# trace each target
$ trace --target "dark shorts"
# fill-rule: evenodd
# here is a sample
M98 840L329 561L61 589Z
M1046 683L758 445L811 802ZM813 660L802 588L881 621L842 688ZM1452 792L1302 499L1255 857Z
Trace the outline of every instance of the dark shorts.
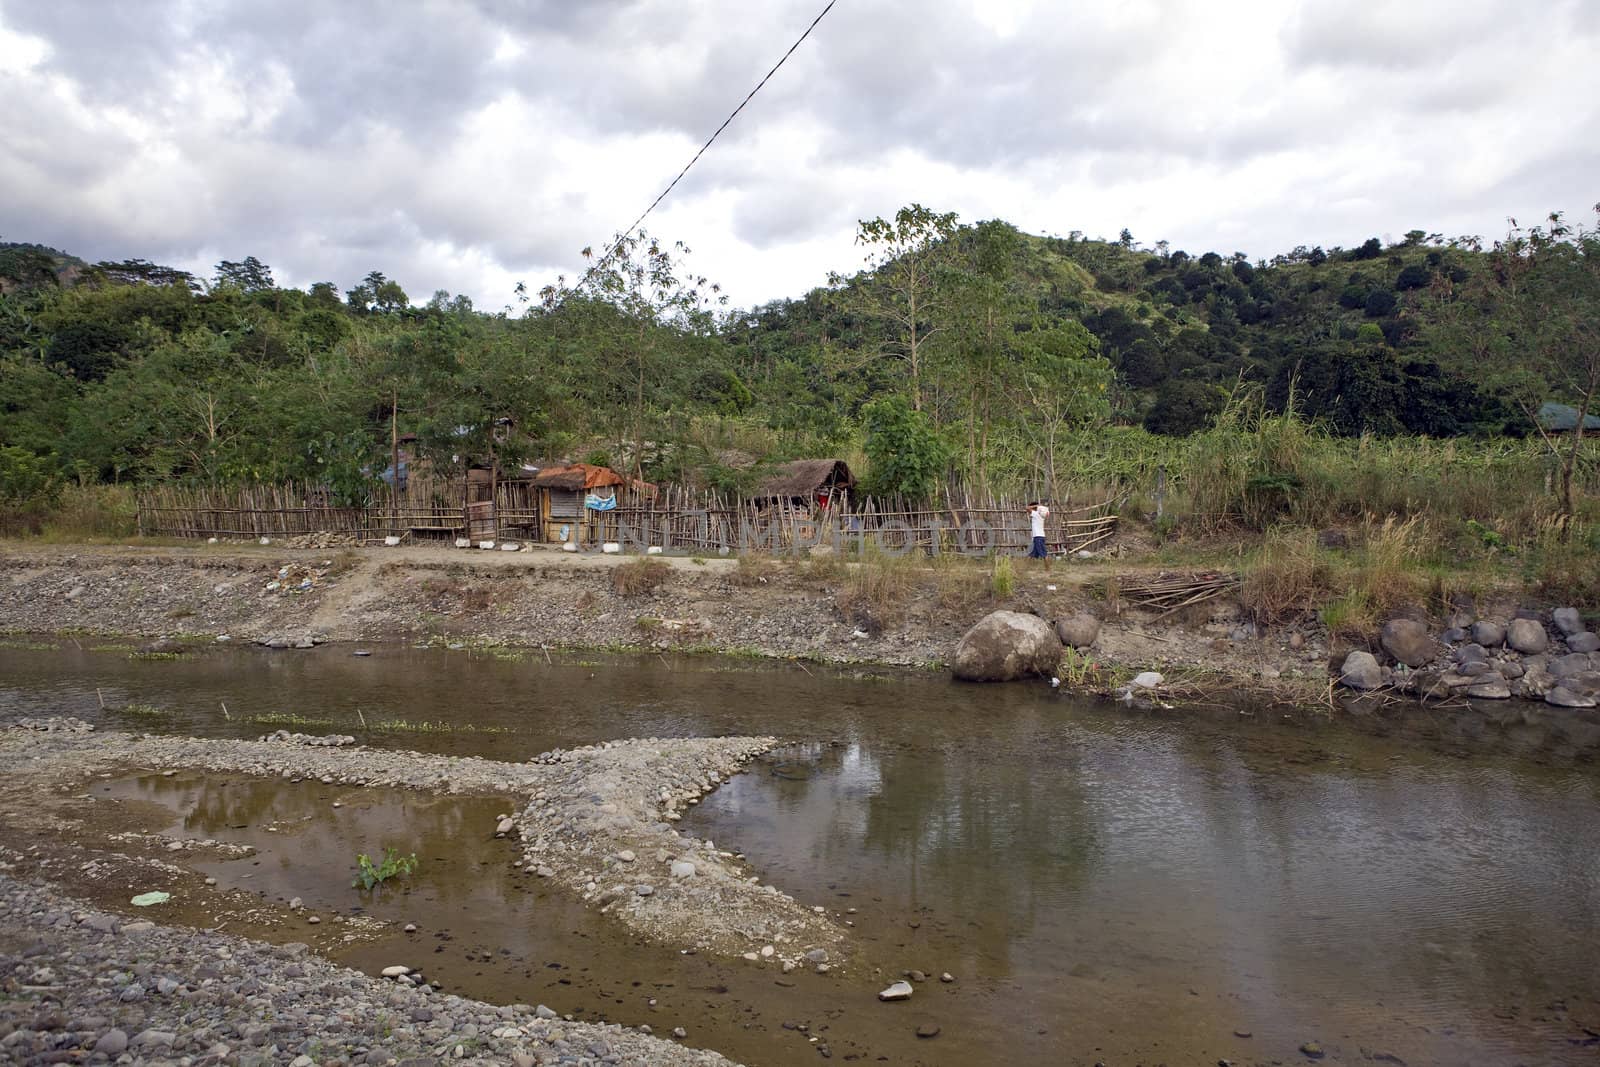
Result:
M1029 558L1047 558L1046 540L1043 536L1032 537L1032 542L1029 554Z

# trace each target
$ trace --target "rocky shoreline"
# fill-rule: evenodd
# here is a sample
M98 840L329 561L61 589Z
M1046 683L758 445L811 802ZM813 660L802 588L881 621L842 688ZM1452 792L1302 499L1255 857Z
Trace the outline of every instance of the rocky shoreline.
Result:
M795 966L810 953L839 953L842 931L818 909L807 908L740 867L736 856L679 834L671 825L679 811L775 744L771 738L636 739L549 753L523 764L385 750L272 741L243 741L93 732L46 723L0 732L0 760L15 769L8 788L68 789L93 775L126 768L219 771L362 786L394 786L446 793L520 797L526 808L487 830L521 837L527 876L548 879L608 914L634 933L675 947Z
M1576 608L1564 607L1545 613L1523 609L1508 617L1479 617L1458 610L1445 630L1435 635L1425 621L1411 618L1390 619L1381 629L1378 653L1355 649L1346 655L1338 675L1341 686L1364 693L1390 687L1427 703L1458 697L1493 701L1517 698L1569 709L1589 709L1600 705L1600 637L1588 629Z
M39 886L21 883L0 870L0 1060L21 1064L74 1063L241 1065L245 1067L373 1064L415 1067L447 1060L467 1064L625 1064L710 1067L731 1063L721 1055L614 1025L565 1021L544 1006L497 1006L364 975L310 955L303 944L272 946L216 932L166 927L112 915Z

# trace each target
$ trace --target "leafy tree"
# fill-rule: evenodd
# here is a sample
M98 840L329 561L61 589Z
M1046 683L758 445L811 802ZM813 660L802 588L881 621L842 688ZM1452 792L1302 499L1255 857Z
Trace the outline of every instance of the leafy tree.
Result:
M1157 389L1155 402L1144 418L1144 427L1151 432L1169 436L1185 436L1205 428L1226 404L1226 394L1214 385L1187 379L1173 379L1165 382Z
M246 294L265 292L276 288L270 267L262 263L255 256L249 256L239 262L223 260L216 265L213 284L218 287L232 287Z
M859 313L884 321L892 332L882 349L905 360L909 376L909 393L914 410L921 410L924 403L924 374L926 345L947 326L950 292L945 275L956 252L951 240L956 231L956 213L938 213L914 203L899 210L892 221L879 218L860 221L856 242L867 248L865 260L872 277L849 280L837 274L829 275L832 286L846 286L842 295L849 306Z
M923 500L931 496L946 473L951 454L948 444L942 439L926 414L912 408L902 396L885 396L862 407L861 415L866 431L865 449L869 463L867 480L870 491L878 494L898 496L913 500Z

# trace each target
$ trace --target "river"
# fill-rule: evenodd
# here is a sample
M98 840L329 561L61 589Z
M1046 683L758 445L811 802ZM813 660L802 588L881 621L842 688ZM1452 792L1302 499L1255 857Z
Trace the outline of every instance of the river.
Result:
M940 676L690 657L613 657L371 646L274 653L242 648L143 660L115 643L89 638L0 643L0 719L66 713L124 729L249 738L276 728L357 734L367 744L519 760L548 749L622 737L776 733L787 746L710 795L679 828L743 852L764 879L849 921L861 956L838 982L773 982L771 971L626 943L599 918L496 873L505 856L466 849L474 877L424 880L416 892L451 915L449 939L510 960L501 967L439 963L452 988L502 1002L525 1000L637 1026L671 1002L701 1042L753 1063L812 1063L823 1045L836 1058L903 1063L1184 1063L1308 1061L1302 1046L1337 1063L1592 1063L1600 1053L1600 779L1588 755L1596 721L1579 713L1556 725L1507 713L1376 712L1357 718L1259 708L1127 709L1071 698L1040 685L962 686ZM167 802L179 820L217 808L217 789L257 789L246 823L290 820L322 794L194 778L110 783L105 790ZM461 822L414 799L377 796L366 805L391 833L413 826L424 853L441 853ZM272 894L336 900L349 872L319 879L273 863ZM907 1004L879 1004L870 994L910 969L927 973ZM327 822L315 848L356 847ZM351 959L369 967L385 958L372 949ZM197 829L226 831L224 817Z

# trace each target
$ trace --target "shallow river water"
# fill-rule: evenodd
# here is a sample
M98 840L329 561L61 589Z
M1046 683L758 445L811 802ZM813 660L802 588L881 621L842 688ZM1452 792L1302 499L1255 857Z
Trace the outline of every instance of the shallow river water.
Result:
M306 652L219 650L173 660L129 660L127 650L83 638L64 647L0 647L0 719L65 713L128 729L249 738L276 728L352 733L368 744L519 760L549 748L631 736L777 733L788 746L710 795L679 827L745 853L767 881L851 920L861 959L840 978L799 974L779 985L772 970L633 943L597 918L509 871L514 849L473 831L504 805L196 775L106 783L104 793L165 804L178 827L257 846L255 861L212 864L222 883L328 908L350 906L348 869L295 862L307 853L346 856L382 837L410 843L426 861L408 890L364 906L384 918L419 921L420 934L352 951L351 963L379 968L402 952L453 990L657 1028L686 1025L692 1040L752 1063L813 1063L824 1045L833 1058L900 1063L1304 1063L1309 1042L1335 1063L1591 1063L1600 1061L1600 773L1586 755L1596 722L1519 713L1381 712L1354 719L1233 709L1136 711L1083 702L1034 685L966 687L936 676L667 657L501 656L377 646L367 658L332 645ZM871 994L910 968L929 974L909 1003L880 1005Z

